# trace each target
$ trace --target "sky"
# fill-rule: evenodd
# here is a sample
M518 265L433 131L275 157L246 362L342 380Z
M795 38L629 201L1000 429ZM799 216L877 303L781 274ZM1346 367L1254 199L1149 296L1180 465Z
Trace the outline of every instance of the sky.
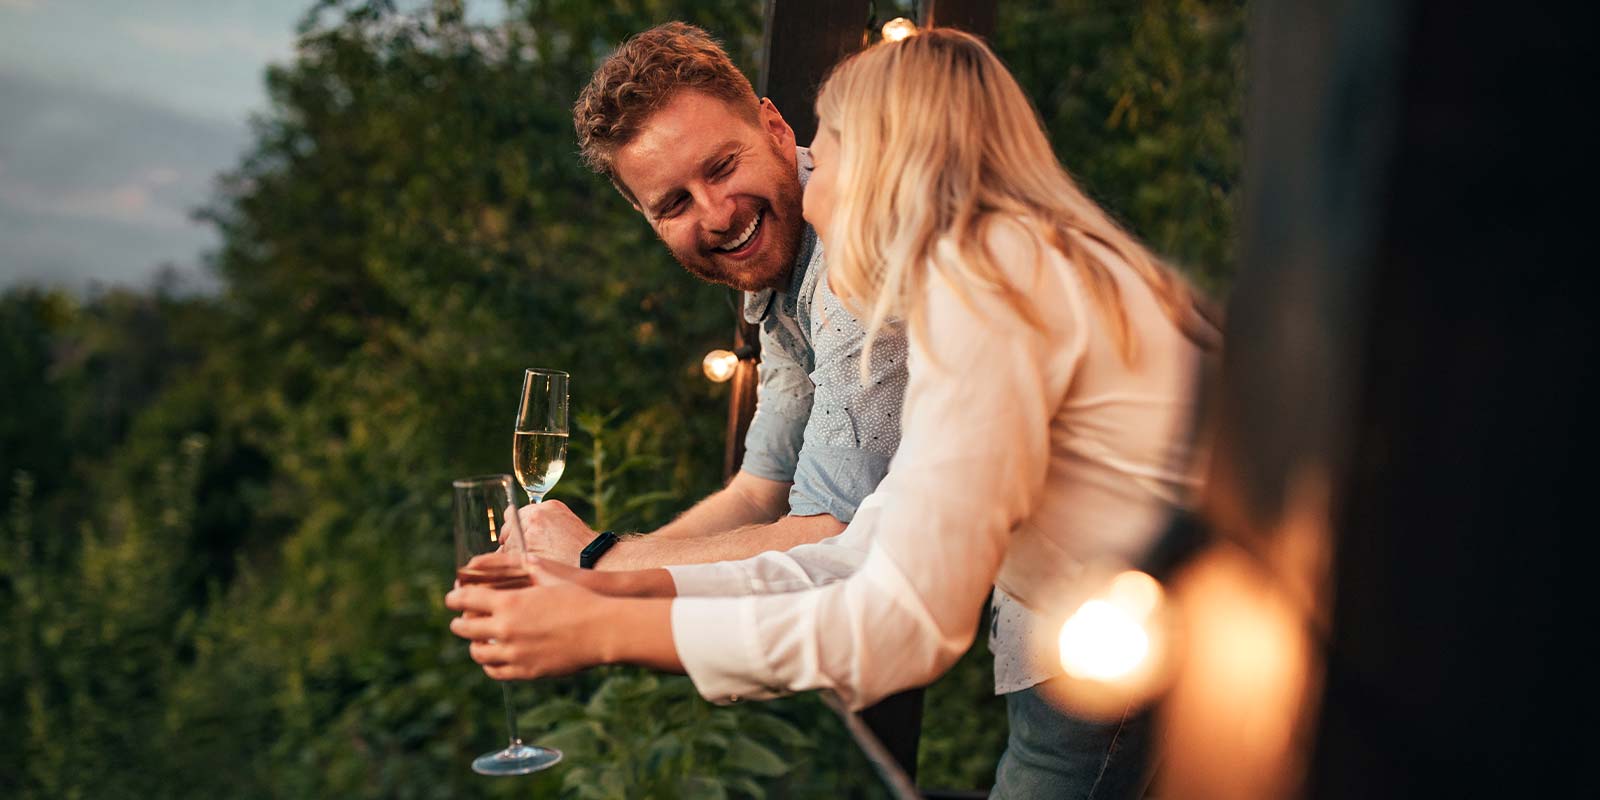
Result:
M293 58L295 25L313 0L0 0L0 290L23 282L82 290L92 284L144 287L163 264L187 271L197 289L210 284L199 265L218 241L208 226L192 220L192 211L209 200L214 175L233 166L250 146L249 115L266 111L264 68ZM473 16L482 17L484 3L474 3Z

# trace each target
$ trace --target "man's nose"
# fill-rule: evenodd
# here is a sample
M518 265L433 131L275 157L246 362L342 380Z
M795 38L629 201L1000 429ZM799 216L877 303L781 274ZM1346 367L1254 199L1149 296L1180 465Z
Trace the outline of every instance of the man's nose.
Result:
M702 206L702 225L708 233L719 234L726 233L732 229L737 209L737 205L731 196L720 192L706 192L697 200Z

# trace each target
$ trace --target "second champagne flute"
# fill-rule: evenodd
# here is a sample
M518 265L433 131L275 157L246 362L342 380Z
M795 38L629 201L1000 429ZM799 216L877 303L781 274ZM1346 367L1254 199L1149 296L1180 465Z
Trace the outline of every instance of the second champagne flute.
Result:
M568 372L548 369L526 369L514 434L513 459L516 478L533 503L539 503L557 482L564 471L568 438Z
M531 585L522 563L524 546L515 526L508 528L505 512L512 503L511 477L502 474L459 479L453 482L457 579L464 585L478 584L497 589L515 589ZM559 751L525 744L518 733L516 708L513 703L509 684L501 682L509 741L504 749L478 757L472 764L474 771L486 775L521 775L544 769L560 761L563 756Z

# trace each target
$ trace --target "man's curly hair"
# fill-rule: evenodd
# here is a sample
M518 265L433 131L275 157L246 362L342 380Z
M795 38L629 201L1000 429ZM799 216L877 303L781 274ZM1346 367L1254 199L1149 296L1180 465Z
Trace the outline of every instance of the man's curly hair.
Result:
M607 175L626 196L628 191L614 172L613 161L616 151L630 142L648 117L671 100L678 91L692 89L719 98L753 123L758 119L759 101L748 79L734 65L722 46L704 30L683 22L671 22L647 30L628 39L600 65L574 105L573 114L578 144L585 163L596 172Z

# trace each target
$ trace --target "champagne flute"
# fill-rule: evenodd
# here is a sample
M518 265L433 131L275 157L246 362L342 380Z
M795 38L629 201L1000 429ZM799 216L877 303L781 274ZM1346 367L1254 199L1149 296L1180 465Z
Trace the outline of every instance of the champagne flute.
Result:
M513 459L515 476L533 504L540 503L564 472L568 438L568 373L550 369L526 369L514 433Z
M502 474L460 479L453 482L457 578L463 585L472 584L486 585L495 589L527 588L532 583L523 563L524 547L517 526L506 527L505 511L513 502L512 476ZM472 764L474 771L486 775L521 775L544 769L560 761L563 755L557 750L527 745L520 740L509 684L501 681L510 740L507 748L478 757Z

